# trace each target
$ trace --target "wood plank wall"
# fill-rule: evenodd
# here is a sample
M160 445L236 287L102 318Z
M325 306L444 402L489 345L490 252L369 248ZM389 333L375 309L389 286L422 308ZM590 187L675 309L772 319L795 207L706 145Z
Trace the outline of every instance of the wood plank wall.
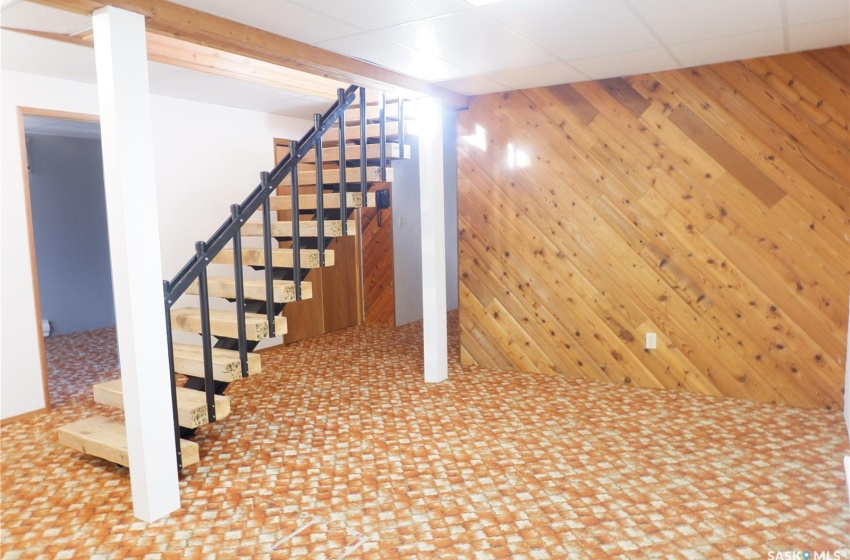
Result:
M395 299L393 249L393 217L392 208L380 209L370 207L361 209L363 278L364 324L377 325L395 326ZM372 186L371 190L387 189L392 190L391 183L379 183ZM378 225L378 216L381 212L381 226Z
M486 150L463 138L459 139L459 256L461 361L502 369L538 372L806 407L841 408L850 285L850 153L850 46L831 49L617 79L478 96L460 116L459 136L476 134L476 125L485 129ZM658 333L658 350L643 349L647 332ZM509 158L528 167L509 166Z

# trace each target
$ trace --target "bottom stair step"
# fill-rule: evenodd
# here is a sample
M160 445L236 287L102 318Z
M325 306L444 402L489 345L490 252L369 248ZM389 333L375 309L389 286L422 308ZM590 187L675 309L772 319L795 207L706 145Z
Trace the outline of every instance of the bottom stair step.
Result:
M129 458L127 446L126 430L123 422L108 419L101 417L90 417L59 428L59 443L83 453L93 455L124 466L129 467ZM199 447L197 443L182 439L180 441L183 466L185 467L199 462Z
M177 386L176 390L178 414L178 422L181 427L193 429L209 423L205 392ZM93 386L94 397L96 402L123 410L123 397L121 379L111 381L97 384ZM216 419L220 420L230 414L230 398L223 395L215 395Z

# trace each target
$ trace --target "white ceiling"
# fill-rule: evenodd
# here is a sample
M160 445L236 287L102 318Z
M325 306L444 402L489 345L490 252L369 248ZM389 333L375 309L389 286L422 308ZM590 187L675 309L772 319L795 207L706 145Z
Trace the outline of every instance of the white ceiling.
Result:
M409 74L468 95L576 81L614 77L650 71L684 67L850 43L850 2L846 0L508 0L476 8L464 0L241 0L173 0L181 4Z
M850 43L850 2L846 0L507 0L477 8L462 0L172 0L177 3L376 64L468 95L628 75ZM152 63L151 86L155 93L308 118L325 107L327 102L268 87ZM93 54L89 49L2 32L2 68L94 82ZM88 19L17 0L3 4L1 25L71 34L89 27Z

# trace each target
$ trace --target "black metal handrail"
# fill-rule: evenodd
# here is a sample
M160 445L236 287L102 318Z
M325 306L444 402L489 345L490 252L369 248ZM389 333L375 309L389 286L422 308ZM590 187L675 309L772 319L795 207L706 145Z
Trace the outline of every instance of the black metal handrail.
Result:
M242 377L248 375L248 348L246 320L246 299L244 283L241 228L258 210L262 212L263 262L265 289L265 311L269 337L275 337L275 317L277 313L274 288L274 252L270 197L286 177L290 177L291 192L292 246L292 275L295 291L295 300L300 300L302 295L301 243L299 223L298 165L311 150L315 150L317 247L320 267L325 265L324 190L322 171L322 136L337 122L339 126L339 213L343 235L347 235L347 172L345 111L353 104L359 91L360 105L360 188L362 197L361 206L365 207L367 203L366 89L352 86L337 91L337 99L325 113L315 115L314 124L301 140L290 142L290 151L271 171L261 173L260 183L243 202L230 207L230 216L206 242L197 241L195 256L186 263L170 282L163 282L174 429L178 468L182 468L180 440L181 432L177 411L177 391L174 377L175 363L172 333L171 308L195 281L199 296L203 362L203 383L209 423L216 420L215 399L216 390L228 385L215 382L212 355L212 335L207 268L221 251L232 241L239 360ZM379 114L380 124L380 162L382 179L386 179L386 129L385 98L381 93ZM399 103L400 138L403 142L403 106ZM193 388L201 389L199 379ZM233 348L232 342L226 342L227 347Z
M344 93L344 102L336 101L322 117L318 128L314 125L298 143L297 151L288 153L269 173L267 185L259 184L239 206L239 219L248 219L276 189L281 182L315 145L318 139L327 131L337 118L344 118L344 111L354 102L357 86L350 86ZM170 308L173 304L200 275L209 263L235 237L235 231L241 227L241 223L231 218L224 222L205 244L205 254L192 257L169 283L169 290L165 295L166 308Z

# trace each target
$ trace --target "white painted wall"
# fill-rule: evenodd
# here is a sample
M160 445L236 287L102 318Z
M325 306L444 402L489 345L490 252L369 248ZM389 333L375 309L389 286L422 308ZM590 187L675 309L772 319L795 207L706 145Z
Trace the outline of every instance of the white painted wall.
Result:
M418 141L417 137L409 137L407 141L411 147L411 160L395 160L392 165L393 169L392 209L393 219L393 261L394 273L395 317L396 325L399 326L423 319L422 292L421 228Z
M229 205L242 201L259 181L259 171L271 169L274 137L301 137L313 123L305 120L152 95L153 124L163 273L170 279L193 253L195 240L206 240L229 214ZM0 105L0 153L3 162L0 243L0 268L3 272L0 287L0 305L3 309L0 330L0 418L7 418L45 407L38 350L40 326L36 324L28 242L16 107L20 106L97 115L97 91L94 85L13 72L3 71Z
M458 171L457 148L457 112L449 109L443 109L443 146L445 222L446 292L447 310L451 311L458 308L458 224L457 199L457 175Z
M0 159L2 163L2 201L0 207L0 298L2 302L0 352L0 417L7 418L45 407L38 343L41 327L36 322L34 307L35 287L31 273L30 251L28 241L26 211L17 110L18 106L39 107L72 112L94 114L98 112L96 90L91 85L53 80L3 71L0 77L2 96L0 100Z

